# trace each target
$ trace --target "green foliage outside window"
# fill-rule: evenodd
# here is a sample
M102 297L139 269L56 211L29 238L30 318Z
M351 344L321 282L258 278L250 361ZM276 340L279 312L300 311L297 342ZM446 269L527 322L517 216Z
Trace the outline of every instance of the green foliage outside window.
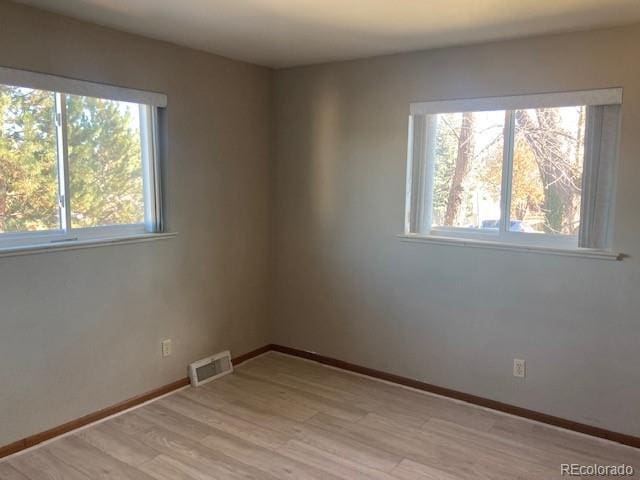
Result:
M106 225L140 223L144 221L141 150L137 105L89 97L66 95L69 174L72 226L76 228ZM55 117L55 93L0 85L0 233L55 230L61 227L60 218L58 176L58 147Z

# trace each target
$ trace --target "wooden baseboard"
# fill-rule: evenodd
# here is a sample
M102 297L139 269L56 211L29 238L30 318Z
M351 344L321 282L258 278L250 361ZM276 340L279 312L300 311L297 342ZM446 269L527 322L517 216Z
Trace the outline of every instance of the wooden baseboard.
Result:
M605 439L633 447L640 448L640 437L616 432L535 411L474 395L385 372L365 367L311 352L275 344L270 346L270 350L314 361L323 364L390 382L447 397L521 417L573 431Z
M246 361L272 350L273 345L269 344L262 347L256 349L232 359L232 364L235 366L240 364Z
M34 446L38 444L110 416L188 385L190 383L188 378L184 378L131 398L50 429L30 436L4 446L0 446L0 458L2 458ZM232 359L233 365L238 365L241 363L271 350L271 345L267 345Z

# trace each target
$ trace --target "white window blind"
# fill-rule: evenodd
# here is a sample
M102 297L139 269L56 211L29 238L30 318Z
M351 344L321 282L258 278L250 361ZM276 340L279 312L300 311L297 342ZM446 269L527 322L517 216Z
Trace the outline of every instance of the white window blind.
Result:
M411 103L409 112L413 115L424 115L453 112L485 111L508 110L539 108L553 108L580 105L594 106L601 105L617 105L622 103L622 88L609 88L605 89L588 90L571 92L554 92L550 93L493 97L422 102Z
M157 107L167 107L167 98L165 94L115 86L36 72L0 67L0 84L11 85L35 89L62 92L70 94L100 98L142 104Z
M603 249L608 248L611 244L611 237L614 195L616 182L616 168L618 152L618 136L620 112L620 105L601 105L588 107L585 144L585 161L582 188L581 221L579 239L579 247Z

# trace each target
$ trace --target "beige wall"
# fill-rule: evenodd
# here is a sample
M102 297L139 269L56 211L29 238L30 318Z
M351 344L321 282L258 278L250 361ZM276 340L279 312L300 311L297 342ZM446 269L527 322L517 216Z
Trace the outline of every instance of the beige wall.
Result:
M158 242L5 258L0 258L0 446L186 376L187 363L227 347L237 356L269 341L266 321L269 211L269 90L270 70L94 26L6 2L0 0L0 64L136 88L168 93L167 222L170 230L180 232L177 238ZM173 356L161 359L160 340L173 338Z
M275 134L273 296L274 341L443 386L629 434L640 435L640 126L640 26L439 50L278 71L275 75ZM401 242L396 236L403 231L408 104L420 101L609 87L624 86L621 157L615 233L615 245L630 257L618 262ZM526 380L512 378L512 358L525 358L528 368Z
M167 221L178 238L159 242L4 258L0 265L0 446L185 376L188 362L227 347L236 355L273 341L311 350L375 368L626 433L640 435L640 267L640 216L636 213L640 193L640 61L635 48L640 42L640 26L393 56L272 72L266 69L86 24L0 0L0 64L168 93ZM605 87L625 87L619 191L615 243L630 258L615 262L405 243L396 238L403 225L407 111L411 101ZM529 372L525 381L510 377L513 357L526 358ZM160 358L160 340L171 337L174 343L173 357Z

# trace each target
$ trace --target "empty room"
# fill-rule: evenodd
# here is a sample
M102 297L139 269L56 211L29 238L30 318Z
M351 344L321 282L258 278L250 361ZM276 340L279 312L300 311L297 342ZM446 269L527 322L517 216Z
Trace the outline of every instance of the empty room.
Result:
M0 480L183 480L242 479L507 480L640 477L640 0L0 0Z

